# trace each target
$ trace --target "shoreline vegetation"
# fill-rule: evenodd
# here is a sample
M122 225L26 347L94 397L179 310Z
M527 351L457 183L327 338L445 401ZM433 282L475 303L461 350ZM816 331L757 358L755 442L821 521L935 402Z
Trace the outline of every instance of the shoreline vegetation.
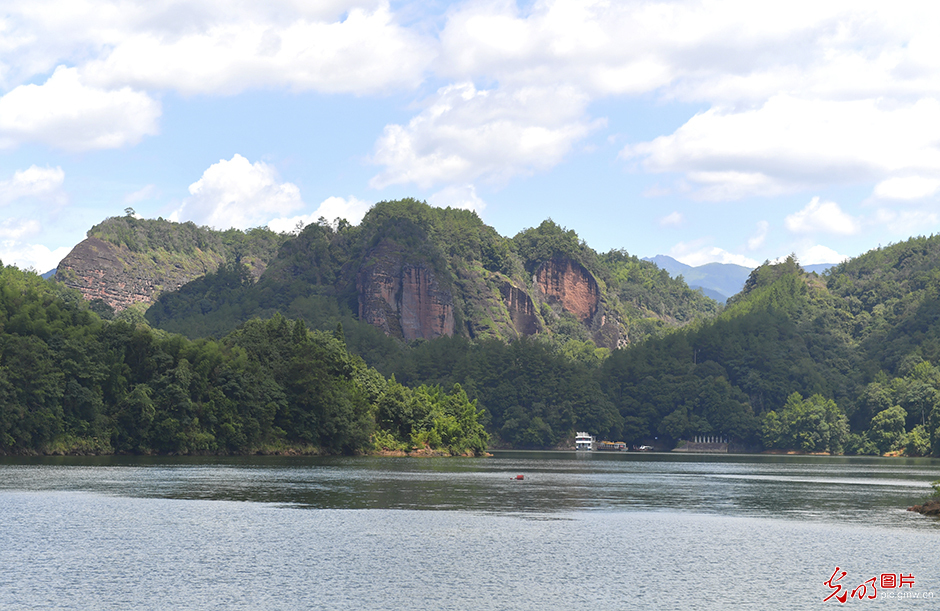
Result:
M699 436L727 439L728 449L817 455L940 456L940 236L921 237L880 248L839 265L822 276L803 271L795 257L758 267L727 305L696 309L684 283L620 250L599 255L573 232L548 221L506 239L470 212L434 208L413 200L377 203L358 226L324 219L287 236L259 278L252 275L236 251L221 268L160 297L148 310L145 303L116 312L110 304L13 266L0 267L0 455L100 455L411 454L482 455L489 449L544 450L572 444L575 431L664 451ZM123 220L124 233L101 235L143 252L187 250L173 222ZM419 319L405 319L395 284L406 276L422 302L435 305ZM584 299L566 301L547 292L554 278L584 289ZM183 336L167 325L212 320L216 326L190 326Z

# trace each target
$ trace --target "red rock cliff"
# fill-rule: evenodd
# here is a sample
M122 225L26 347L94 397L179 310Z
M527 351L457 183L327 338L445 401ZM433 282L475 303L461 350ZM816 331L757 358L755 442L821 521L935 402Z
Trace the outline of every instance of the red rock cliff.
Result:
M501 296L510 316L513 326L520 335L532 335L539 332L540 326L532 300L526 291L515 286L508 282L504 282L499 286Z
M409 341L415 339L431 339L444 335L453 336L455 327L452 295L441 289L429 268L419 265L403 264L400 256L392 251L394 247L386 243L378 247L367 260L371 259L372 264L362 268L357 275L357 287L359 298L359 316L361 320L380 328L388 335L399 337Z
M578 263L568 259L553 259L542 263L536 271L535 276L535 281L539 289L549 303L557 302L567 311L573 314L584 323L590 323L597 312L600 304L600 293L597 283L591 274L582 266Z

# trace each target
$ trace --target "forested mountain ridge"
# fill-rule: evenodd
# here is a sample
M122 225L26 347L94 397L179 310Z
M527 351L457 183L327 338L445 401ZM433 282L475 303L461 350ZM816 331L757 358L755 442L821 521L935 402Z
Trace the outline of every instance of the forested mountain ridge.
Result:
M920 238L863 255L823 276L805 272L793 258L754 269L740 294L717 316L609 353L609 359L593 359L586 352L551 351L538 343L520 341L508 346L495 342L470 343L441 338L373 363L383 372L393 371L407 384L459 382L487 411L493 440L515 447L549 447L569 437L574 427L606 437L669 448L696 435L726 436L737 448L873 454L897 451L913 456L940 455L940 369L937 362L940 330L940 274L933 265L940 250L940 237Z
M290 321L279 315L266 320L252 319L221 340L191 340L126 320L123 315L110 322L97 316L78 292L28 272L0 265L0 454L108 454L112 453L209 454L281 453L286 452L349 453L380 449L423 448L446 454L482 454L487 443L479 409L461 388L405 387L387 379L346 350L341 326L331 332L309 331L303 321Z
M225 261L240 261L253 277L258 277L288 237L263 228L257 228L244 232L235 229L217 231L190 223L176 223L162 219L137 219L130 211L126 216L109 218L88 230L86 239L77 245L57 266L55 277L65 285L78 290L89 300L98 299L112 309L121 310L137 302L147 306L164 291L175 290L187 282L215 270Z
M213 335L224 339L198 341L232 346L241 329L298 324L281 318L305 320L322 341L342 322L344 346L377 370L379 378L394 377L381 408L372 403L382 447L399 448L412 442L403 430L445 431L450 420L431 417L423 405L452 405L439 389L459 387L453 405L476 402L493 447L540 448L564 446L575 430L588 430L599 436L668 449L700 433L727 437L738 448L840 453L940 454L940 237L918 238L872 251L820 274L806 273L794 258L753 269L741 291L721 310L678 281L659 281L669 274L622 251L596 254L573 233L549 221L504 239L468 211L435 209L413 200L378 203L358 227L320 222L287 239L257 281L240 261L232 260L175 292L165 292L146 314L151 323L195 337ZM313 351L308 358L318 362L330 355ZM298 369L277 378L286 383ZM73 400L59 394L63 406Z
M448 336L509 341L532 335L550 336L563 343L573 340L613 349L716 312L718 305L651 264L618 250L599 256L572 232L548 220L509 239L501 236L469 210L434 208L412 199L377 203L357 227L341 221L334 225L324 222L310 225L283 246L256 283L230 264L158 299L146 315L153 325L194 337L224 334L246 319L279 311L318 326L327 314L349 326L356 321L370 325L387 336L407 341Z

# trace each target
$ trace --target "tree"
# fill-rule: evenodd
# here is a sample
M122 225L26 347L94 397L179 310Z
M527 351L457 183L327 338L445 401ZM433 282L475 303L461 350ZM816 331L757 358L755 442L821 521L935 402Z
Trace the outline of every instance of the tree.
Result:
M868 432L869 439L878 447L880 454L900 449L904 436L907 413L900 405L895 405L876 414L872 419L870 428Z

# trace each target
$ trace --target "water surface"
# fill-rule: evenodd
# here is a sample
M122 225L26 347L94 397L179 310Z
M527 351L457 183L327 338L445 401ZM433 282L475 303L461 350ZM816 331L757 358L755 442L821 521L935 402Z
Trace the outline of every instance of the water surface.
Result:
M879 589L877 599L846 602L867 607L901 605L940 606L940 522L904 510L930 493L929 482L940 478L940 460L766 456L501 452L486 459L336 458L93 458L5 459L0 464L0 609L419 609L555 609L593 606L668 609L813 609L840 603L822 600L832 591L824 583L838 565L849 574L840 582L850 589L883 573L913 574L918 599L887 598L898 591Z

